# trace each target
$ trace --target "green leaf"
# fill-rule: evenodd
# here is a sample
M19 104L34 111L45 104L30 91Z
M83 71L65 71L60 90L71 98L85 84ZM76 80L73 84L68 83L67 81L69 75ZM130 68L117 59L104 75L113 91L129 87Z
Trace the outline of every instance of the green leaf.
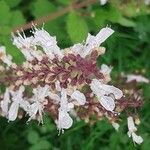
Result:
M105 11L102 9L95 9L94 12L94 17L92 19L98 29L104 26L105 26L105 22L108 15L107 11Z
M56 7L51 2L47 0L38 0L35 2L31 3L30 8L30 10L33 16L37 18L42 16L47 15L52 12L55 11Z
M119 23L123 26L130 27L135 27L136 26L135 22L132 21L123 17L119 19L118 22Z
M56 128L55 126L50 119L48 115L44 115L44 125L41 127L40 128L41 133L48 133L49 131L49 133L54 131Z
M27 138L28 142L32 144L36 144L39 140L39 136L38 132L37 132L33 130L34 131L30 130L32 131L29 131Z
M58 19L52 20L48 22L44 25L45 30L50 33L51 36L56 36L58 43L58 45L61 47L65 47L63 48L70 46L69 43L70 45L71 41L67 33L65 26L66 25L65 22L66 18L67 17L63 16L62 17Z
M18 48L12 44L11 38L10 34L6 35L1 36L0 40L0 44L4 45L5 47L6 45L6 50L8 54L9 54L13 57L13 61L17 63L17 64L21 64L22 63L24 59L23 54L19 51L21 50L16 49Z
M12 8L18 6L16 5L20 5L18 4L22 1L20 0L5 0L6 2L9 6L10 7Z
M109 140L110 142L109 143L110 149L117 149L118 144L119 140L119 134L118 133L114 133L110 135L110 139Z
M121 14L119 9L117 7L111 6L109 11L108 16L109 20L114 23L118 23L122 25L122 26L131 27L135 27L135 23L132 21L126 18Z
M12 14L11 19L11 24L10 22L11 26L13 26L14 27L25 23L26 21L21 11L17 10L16 11L12 11L11 14Z
M118 23L118 21L121 17L121 15L115 7L111 6L105 8L103 7L101 7L97 9L94 9L94 12L95 16L93 17L93 21L97 27L98 28L103 27L108 24L107 23L106 21L109 21L114 23Z
M143 142L141 146L142 146L141 149L142 150L148 150L150 145L150 140L146 140L149 139L149 136L145 134L144 142ZM147 132L147 134L148 134L148 133Z
M75 12L71 12L68 16L67 21L67 31L73 43L83 42L82 41L87 37L88 31L88 27L86 21L80 16Z
M73 1L71 0L57 0L58 2L64 5L68 5Z
M5 1L0 1L0 25L5 25L9 24L11 15L9 6L7 5Z
M51 144L46 140L40 140L40 141L32 146L31 146L29 150L49 150L51 148Z
M0 36L7 35L9 35L11 31L11 28L10 27L5 25L6 26L0 26Z
M118 23L123 26L128 27L135 27L136 24L132 21L124 17L116 7L112 6L111 6L107 8L103 8L97 9L95 11L95 18L94 16L93 20L98 28L105 26L105 25L109 23L106 22L106 20L111 22L114 23Z

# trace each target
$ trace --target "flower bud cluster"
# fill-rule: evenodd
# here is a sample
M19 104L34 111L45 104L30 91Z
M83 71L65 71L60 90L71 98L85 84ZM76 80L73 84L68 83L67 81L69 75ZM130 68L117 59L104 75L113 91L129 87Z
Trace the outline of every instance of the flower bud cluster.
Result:
M19 32L17 35L13 35L13 43L23 54L26 60L22 65L17 65L12 61L12 57L6 54L5 47L1 46L0 49L0 84L5 85L6 87L5 91L0 98L1 115L5 117L10 121L14 121L17 117L26 115L29 116L28 121L35 119L42 123L43 123L43 113L48 112L55 122L59 131L63 131L71 127L73 123L73 117L79 120L83 120L91 123L96 121L91 118L94 115L98 121L106 117L113 126L117 129L119 128L120 113L129 108L136 108L142 105L141 99L137 100L135 96L129 98L132 94L126 97L122 90L107 83L111 81L110 74L112 68L104 64L99 68L96 63L97 58L101 55L105 53L105 48L100 46L114 31L108 27L104 28L95 36L89 34L85 42L76 44L72 47L61 50L57 44L56 37L53 37L43 29L37 29L35 26L32 31L33 35L29 37L23 36ZM143 140L135 135L134 131L130 130L130 124L128 135L132 137L135 142L140 144ZM129 117L128 122L133 121ZM139 138L139 141L135 138Z

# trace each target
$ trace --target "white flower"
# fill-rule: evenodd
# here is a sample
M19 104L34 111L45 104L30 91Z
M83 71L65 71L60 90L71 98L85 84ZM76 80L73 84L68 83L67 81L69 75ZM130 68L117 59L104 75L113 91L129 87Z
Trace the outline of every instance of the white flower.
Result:
M55 85L56 93L50 92L49 90L48 95L49 96L52 101L53 99L53 102L58 104L59 102L60 104L61 99L60 95L59 95L62 89L61 90L60 82L57 80L55 83Z
M76 90L72 93L71 98L76 100L79 104L80 105L84 105L86 102L86 98L84 94L77 90Z
M108 96L104 96L104 95L100 97L99 98L100 104L107 110L113 112L114 108L115 108L115 104L114 99Z
M128 125L128 130L129 130L127 134L128 134L129 137L132 137L133 141L138 144L141 144L143 142L143 138L140 136L136 135L136 133L134 133L138 130L137 129L134 123L133 117L129 116L127 119Z
M58 103L62 100L60 100L60 96L57 94L53 93L49 91L48 94L48 95L50 98L51 99L55 102L53 103Z
M67 92L65 88L64 90L63 87L61 91L61 95L60 108L63 112L64 111L68 112L69 111L68 106Z
M0 49L0 60L1 60L10 67L12 64L12 57L10 55L6 55L6 48L3 46L1 46Z
M23 86L20 86L19 90L15 91L10 91L12 98L12 104L10 106L8 114L8 119L9 121L13 121L17 118L19 107L21 103L23 100L23 93L25 89Z
M18 30L17 34L18 35L16 35L12 33L13 40L13 44L17 46L17 48L22 49L30 49L33 45L34 47L33 42L34 37L33 36L27 37L26 36L23 31L23 35L22 36Z
M116 99L120 99L123 95L122 91L119 89L113 86L104 84L99 81L100 80L94 79L93 79L90 85L91 89L95 95L96 93L97 97L99 95L106 95L113 94L115 98Z
M31 49L30 54L39 61L41 61L43 57L43 53L39 50L32 50Z
M107 66L106 64L102 64L101 67L100 72L103 73L103 74L107 83L108 82L111 80L110 76L111 70L112 72L112 67Z
M120 126L118 123L114 122L112 122L112 126L114 127L117 132Z
M137 143L137 144L141 144L143 142L143 138L142 137L137 135L137 134L133 132L132 135L132 137L133 141Z
M95 36L97 37L95 37L99 45L100 45L110 36L114 33L114 30L110 29L112 28L106 27L100 30L100 32Z
M71 47L71 49L73 52L74 53L77 55L77 54L81 54L82 51L83 53L83 49L84 45L80 43L76 44Z
M73 122L73 121L68 112L61 110L59 110L58 118L58 122L57 126L59 130L68 129L72 126Z
M39 119L39 122L43 123L43 119L42 115L44 107L48 102L47 101L45 98L46 97L49 95L49 86L47 85L43 86L45 87L38 86L37 88L33 89L33 94L34 94L32 98L31 99L32 103L33 102L30 106L30 108L28 112L28 113L30 117L28 120L29 122L31 119L35 119L37 114Z
M43 49L44 51L50 59L52 59L56 56L55 55L60 59L64 56L63 55L60 49L57 45L56 37L49 36L51 35L42 28L41 30L36 28L35 29L34 27L35 31L33 31L34 37L34 41L36 45L40 45Z
M10 93L8 88L6 88L6 90L4 94L4 97L0 104L1 104L2 114L3 116L7 116L8 112L8 106L10 102Z
M13 34L12 33L13 40L13 44L17 46L17 48L21 50L22 53L28 61L32 61L34 58L31 54L30 50L31 48L31 47L35 49L35 46L33 44L33 36L27 38L23 32L23 37L18 31L18 36L17 36Z
M111 73L112 69L113 68L106 65L107 64L102 64L101 67L100 71L104 74L108 74L109 75Z
M90 87L93 92L97 97L100 103L106 110L114 112L113 111L115 107L115 104L114 99L110 96L108 95L113 94L115 98L116 99L120 99L123 95L122 91L119 89L113 86L108 85L104 84L102 84L99 80L95 79L93 79L90 85Z
M106 4L108 0L100 0L100 4L103 5L105 5Z
M130 82L135 80L136 82L140 82L149 83L149 80L146 78L140 75L136 75L130 74L131 75L127 75L127 81L125 82Z
M17 46L17 48L19 48L24 56L25 56L26 60L31 61L35 58L39 60L40 61L42 60L42 56L43 56L42 52L38 50L37 49L34 42L34 37L32 36L28 37L27 38L23 32L23 37L18 31L18 36L16 36L13 34L12 33L13 39L13 44Z
M108 27L101 29L99 33L95 36L94 36L90 34L88 34L88 36L86 40L85 45L78 43L80 44L77 44L70 49L77 54L78 54L82 57L84 58L85 57L91 53L93 49L98 47L110 36L115 32L110 28ZM78 47L78 51L77 49Z
M96 36L94 36L89 33L84 46L82 53L80 54L82 57L86 57L88 55L92 52L93 48L96 48L100 46L99 42L98 44L98 38L97 40Z
M88 37L87 37L85 46L83 50L83 54L82 54L84 58L85 56L90 54L94 48L98 47L110 36L115 32L110 28L108 27L105 28L101 29L99 33L95 36L93 36L89 34L88 33Z
M129 130L128 134L132 134L130 133L137 131L137 129L134 123L133 117L129 116L127 119L128 123L128 130Z
M62 89L61 94L61 98L59 112L58 116L57 127L59 130L59 131L62 130L63 132L63 129L67 129L71 127L73 123L73 121L68 112L70 111L70 107L69 109L68 105L69 107L67 97L67 93L66 89Z
M26 99L24 98L20 103L20 108L21 108L26 112L28 112L30 107L30 103L29 103L28 99Z

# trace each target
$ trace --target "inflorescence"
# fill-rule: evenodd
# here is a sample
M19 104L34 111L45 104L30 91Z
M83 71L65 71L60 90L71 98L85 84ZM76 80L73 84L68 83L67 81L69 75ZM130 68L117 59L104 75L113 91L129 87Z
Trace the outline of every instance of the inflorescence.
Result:
M111 81L110 73L112 68L104 64L102 64L100 69L96 64L97 58L105 53L105 47L99 47L114 31L108 27L104 28L95 36L89 34L85 42L77 44L69 48L62 50L58 47L56 38L51 36L43 28L38 30L35 26L32 32L32 36L26 38L25 34L22 35L18 32L17 36L13 34L13 43L23 54L26 60L22 65L17 65L12 61L12 57L6 54L4 45L0 47L0 84L6 87L4 92L0 97L1 115L5 117L10 121L14 121L21 113L22 116L28 115L29 117L28 121L35 119L42 123L43 123L43 113L48 112L55 122L59 131L63 131L71 127L73 123L73 118L74 118L88 122L94 122L91 116L95 115L97 120L101 120L105 116L117 131L119 127L120 115L123 112L127 112L128 132L128 136L132 138L135 143L139 144L143 141L142 137L136 134L137 129L135 125L136 115L130 110L138 108L142 106L142 101L141 94L131 88L126 89L120 86L122 90L107 83ZM136 80L140 78L133 75L129 75L127 84L130 84L132 80ZM149 82L146 78L143 82L145 81Z

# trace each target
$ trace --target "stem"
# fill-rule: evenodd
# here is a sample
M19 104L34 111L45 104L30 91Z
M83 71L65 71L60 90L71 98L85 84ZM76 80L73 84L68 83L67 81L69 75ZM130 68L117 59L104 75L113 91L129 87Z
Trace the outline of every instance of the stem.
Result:
M50 14L37 19L30 22L26 24L19 26L16 27L12 29L12 32L20 31L29 29L34 25L32 24L39 25L40 25L51 20L57 19L56 18L61 16L73 10L73 9L77 10L84 7L88 6L97 2L97 0L86 0L84 1L79 3L75 3L70 6L64 8L60 10Z

